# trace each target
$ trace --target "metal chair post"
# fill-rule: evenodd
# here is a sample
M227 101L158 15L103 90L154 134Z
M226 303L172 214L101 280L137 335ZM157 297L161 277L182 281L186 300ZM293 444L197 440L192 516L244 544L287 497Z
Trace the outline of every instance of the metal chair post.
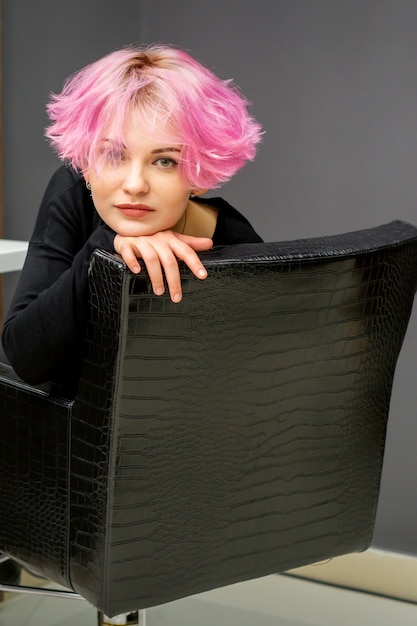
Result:
M142 611L117 615L111 618L99 611L98 614L98 626L111 626L115 625L120 626L134 626L138 625L142 626L146 626L146 614L144 609Z

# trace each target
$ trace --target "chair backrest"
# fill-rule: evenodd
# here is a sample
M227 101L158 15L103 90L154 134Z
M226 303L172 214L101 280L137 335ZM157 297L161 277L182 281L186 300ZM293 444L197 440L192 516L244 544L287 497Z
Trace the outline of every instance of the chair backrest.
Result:
M96 250L90 267L91 309L82 379L76 399L68 405L68 423L59 422L61 435L53 434L68 453L67 470L60 465L59 503L66 502L64 530L57 543L66 546L66 554L47 566L48 573L72 587L108 615L151 606L216 587L280 571L349 552L364 550L371 543L380 481L387 419L395 366L405 334L417 284L417 228L401 221L367 230L321 238L280 243L248 244L219 248L202 255L210 276L204 281L196 280L187 269L182 270L184 297L180 305L153 295L146 274L132 276L118 257ZM0 490L0 547L26 561L29 553L39 569L45 569L45 546L19 549L19 537L10 542L1 529L11 491ZM0 465L9 481L13 474L11 455L4 465ZM47 525L54 502L35 521ZM0 380L6 388L10 385L4 373Z

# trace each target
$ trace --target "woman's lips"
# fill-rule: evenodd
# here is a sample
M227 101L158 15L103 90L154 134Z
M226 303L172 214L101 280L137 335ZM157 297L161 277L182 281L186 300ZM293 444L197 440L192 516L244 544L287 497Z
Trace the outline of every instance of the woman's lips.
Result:
M139 218L147 216L154 211L152 208L146 205L136 204L119 204L115 205L118 210L126 216Z

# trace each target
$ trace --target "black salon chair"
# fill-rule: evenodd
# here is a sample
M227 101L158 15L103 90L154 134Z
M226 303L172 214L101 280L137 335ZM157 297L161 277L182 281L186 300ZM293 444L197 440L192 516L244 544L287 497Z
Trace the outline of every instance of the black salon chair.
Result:
M153 295L146 274L132 275L118 257L96 250L90 263L91 315L86 332L83 372L75 400L23 383L6 364L0 369L0 549L18 562L81 595L108 616L132 612L225 585L283 571L346 553L365 550L371 543L378 496L393 375L413 304L417 281L417 227L398 221L374 228L341 235L281 243L251 244L219 248L201 255L210 275L205 281L196 280L186 268L182 270L184 297L180 305Z

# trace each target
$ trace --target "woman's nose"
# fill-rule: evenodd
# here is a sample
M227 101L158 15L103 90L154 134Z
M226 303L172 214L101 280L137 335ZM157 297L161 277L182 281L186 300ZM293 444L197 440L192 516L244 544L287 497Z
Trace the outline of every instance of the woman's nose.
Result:
M142 194L149 191L149 186L144 170L140 166L136 165L131 165L125 172L123 183L123 187L126 192L132 195Z

